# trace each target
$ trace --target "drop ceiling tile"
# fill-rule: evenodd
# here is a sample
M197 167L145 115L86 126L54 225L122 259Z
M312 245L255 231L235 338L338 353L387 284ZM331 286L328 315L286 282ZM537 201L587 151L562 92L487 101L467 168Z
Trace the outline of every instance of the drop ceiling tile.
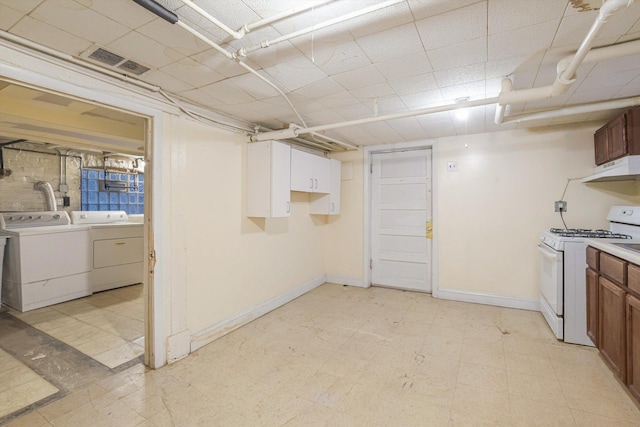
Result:
M406 95L406 94L423 92L438 89L438 85L432 72L426 74L395 80L389 81L389 85L393 88L398 95Z
M132 29L134 29L155 19L159 19L142 7L129 0L75 0L79 3L92 9L110 19L120 23Z
M418 20L438 15L458 9L463 8L469 5L480 2L477 0L431 0L427 1L421 0L407 0L415 19ZM482 3L486 3L486 1L482 1Z
M558 47L569 46L577 49L582 41L585 37L594 20L597 15L597 12L587 12L583 13L575 14L563 17L554 38L552 45L554 47Z
M239 76L232 77L227 80L242 89L256 99L264 99L276 96L280 94L272 87L256 76L250 73L247 73Z
M380 139L374 134L367 131L366 126L351 126L332 130L331 129L331 134L326 134L342 141L347 141L358 145L369 146L379 144L381 143Z
M243 25L260 19L261 17L243 2L236 0L197 0L197 4L231 29L237 30Z
M421 20L415 23L424 46L427 51L487 36L487 6L485 2L481 2L472 5L439 15Z
M107 19L102 15L72 0L48 0L36 8L30 15L31 17L60 29L81 38L104 46L127 33L130 29L123 25L111 19Z
M460 98L468 97L473 100L485 98L485 80L473 82L441 88L441 91L444 101L453 101Z
M609 73L603 74L593 73L593 72L588 75L576 90L578 92L585 89L589 90L595 87L601 88L612 87L619 87L627 85L639 75L639 70L635 69L636 70L618 71L613 70Z
M379 63L387 61L414 53L421 52L424 50L423 46L417 31L415 25L411 23L377 33L364 37L356 39L357 43L367 55L372 62Z
M340 92L344 91L345 89L331 78L326 78L310 84L295 90L295 93L306 97L313 98L318 98Z
M503 79L504 78L495 78L491 79L487 79L485 82L485 96L488 98L498 96L501 90L501 83Z
M326 74L314 66L312 62L305 58L298 58L263 69L263 70L290 91L292 91L328 77Z
M257 65L258 68L266 68L276 66L284 62L292 61L298 59L304 59L305 55L290 42L283 42L271 46L268 48L252 52L247 55L248 60L252 63Z
M230 77L246 73L248 71L233 61L224 56L213 48L189 57L194 60L211 69L227 77Z
M433 90L420 93L416 93L404 95L400 97L407 107L411 110L419 109L424 108L440 105L444 99L440 90Z
M506 1L490 1L488 9L490 35L507 32L518 29L531 26L549 21L557 22L557 18L562 16L564 11L567 6L567 2L555 0L538 0L534 1L526 0L510 0Z
M185 57L191 55L201 52L210 48L210 46L182 28L176 25L172 25L164 20L156 19L138 28L136 31L159 43L164 46L182 53Z
M488 41L488 60L496 60L507 59L513 57L525 55L531 55L542 52L550 47L557 27L557 21L550 21L544 23L489 36Z
M485 68L485 63L479 63L446 70L440 70L433 73L438 86L442 88L482 80L484 81L486 77Z
M143 74L142 79L147 82L161 87L164 90L171 93L180 93L194 89L193 86L164 72L157 70L151 70Z
M485 64L486 70L486 74L487 78L506 77L510 75L515 73L520 66L525 60L525 58L519 57L517 58L512 58L500 60L492 61L487 61Z
M380 83L373 85L355 89L351 90L350 93L357 98L364 102L375 98L379 98L387 96L390 96L394 94L394 90L389 84L385 82L386 83Z
M407 117L388 121L387 124L393 128L401 137L403 140L408 141L424 139L428 136L420 124L415 117Z
M134 31L132 31L119 39L107 45L107 49L127 58L153 68L159 68L178 60L184 57L185 55L174 50L166 47L154 40Z
M433 50L427 52L434 70L438 70L449 69L487 61L487 44L485 38L479 38L470 41Z
M253 101L255 100L255 98L228 80L224 80L195 90L205 96L207 95L227 105L235 105ZM181 94L188 98L192 95L194 91L192 91Z
M353 40L339 45L317 43L315 47L306 49L298 45L299 49L303 52L305 52L305 56L324 72L330 76L372 64L367 56Z
M351 90L379 83L385 82L386 80L382 74L378 72L374 65L364 67L354 70L338 74L333 76L333 79L338 83L347 89Z
M346 106L355 105L360 103L360 101L348 92L344 91L341 92L322 97L317 99L319 102L329 108L334 108Z
M392 127L388 124L384 122L372 122L374 123L367 124L366 127L367 132L372 133L376 135L381 138L385 142L397 142L403 140L402 136Z
M16 10L8 7L4 5L0 4L0 29L7 31L22 18L23 14Z
M92 43L86 40L63 31L40 21L34 19L27 15L11 28L12 33L40 44L71 55L77 55L87 49Z
M607 20L607 24L603 26L602 30L598 37L599 39L612 38L618 38L637 27L640 15L640 4L636 1L629 7L625 6L620 9Z
M388 80L395 80L420 75L431 72L433 70L428 57L424 52L417 53L405 56L381 63L375 65L379 72Z
M413 22L413 17L410 9L406 2L402 2L356 18L350 19L345 24L354 38L360 38L409 23ZM372 5L370 1L368 5Z
M576 90L569 99L568 104L578 104L594 102L602 100L607 100L612 99L614 94L623 88L623 86L609 86L607 87L598 87L590 88L587 90L578 91Z
M352 120L364 118L373 117L373 112L372 108L369 108L362 103L357 104L339 107L333 109L334 112L344 117L348 120Z
M166 8L174 12L178 16L180 21L201 32L215 42L219 44L229 40L228 34L195 11L185 5L179 0L155 0L159 3L162 3ZM170 3L173 5L168 8L165 3Z
M305 113L304 117L308 125L314 125L330 123L335 123L345 121L345 118L331 109L326 109L312 112Z
M28 14L45 0L0 0L0 4L23 13Z
M589 73L589 76L594 75L601 75L618 72L629 71L634 70L640 72L640 64L639 55L635 53L635 55L618 58L605 61L595 64Z
M160 70L185 82L194 87L206 86L207 85L226 78L222 75L196 61L190 58L184 58L180 60L160 68Z
M392 114L401 112L408 111L407 107L400 97L396 96L391 96L377 99L377 106L378 116ZM375 114L375 103L372 108Z

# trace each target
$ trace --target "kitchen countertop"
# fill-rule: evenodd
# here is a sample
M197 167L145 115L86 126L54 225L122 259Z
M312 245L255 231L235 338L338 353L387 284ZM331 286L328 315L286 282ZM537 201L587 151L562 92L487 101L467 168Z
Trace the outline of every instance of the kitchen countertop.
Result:
M635 264L640 265L640 252L625 248L614 244L615 243L636 244L640 244L640 239L630 239L626 240L618 239L585 239L585 241L588 245Z

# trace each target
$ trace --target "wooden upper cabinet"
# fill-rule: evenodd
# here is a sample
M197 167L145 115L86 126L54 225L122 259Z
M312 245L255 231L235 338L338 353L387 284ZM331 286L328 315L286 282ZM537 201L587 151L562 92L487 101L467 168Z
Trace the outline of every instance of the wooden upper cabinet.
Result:
M627 154L627 149L626 126L625 128L626 120L626 115L623 114L610 121L607 126L607 142L608 160L615 160Z
M607 124L596 131L594 137L595 161L596 165L600 165L606 163L608 159L607 136Z
M618 116L596 131L594 135L594 139L595 161L596 165L601 165L607 162L618 159L627 155L635 155L640 154L640 107L636 107Z

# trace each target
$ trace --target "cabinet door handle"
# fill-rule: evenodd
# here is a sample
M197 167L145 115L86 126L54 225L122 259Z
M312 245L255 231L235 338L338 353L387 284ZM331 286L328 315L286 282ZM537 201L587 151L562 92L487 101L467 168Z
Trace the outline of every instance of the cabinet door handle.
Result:
M125 245L126 242L117 242L116 245Z
M313 178L310 178L310 188L313 189Z
M313 188L317 189L318 187L318 179L313 180L315 181L315 187Z
M335 202L331 202L331 212L334 212L335 210Z
M286 212L289 213L290 213L290 201L287 201L286 204L287 204L287 208Z

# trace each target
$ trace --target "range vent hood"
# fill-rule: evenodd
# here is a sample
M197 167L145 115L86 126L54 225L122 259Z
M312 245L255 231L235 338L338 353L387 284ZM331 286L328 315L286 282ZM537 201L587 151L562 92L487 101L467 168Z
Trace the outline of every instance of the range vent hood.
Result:
M618 181L629 180L640 180L640 155L635 155L633 156L627 156L604 164L595 168L594 171L594 175L581 179L581 183L596 182Z

